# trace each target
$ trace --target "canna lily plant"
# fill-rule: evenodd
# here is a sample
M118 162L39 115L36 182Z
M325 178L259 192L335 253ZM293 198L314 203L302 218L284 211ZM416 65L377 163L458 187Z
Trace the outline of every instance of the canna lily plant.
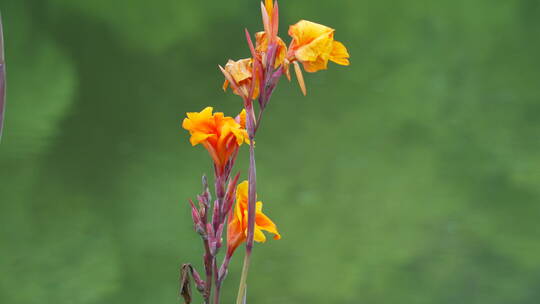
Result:
M246 28L245 33L251 57L238 60L228 60L224 67L218 66L225 78L223 85L225 91L230 87L231 91L242 99L242 109L236 117L229 117L220 112L213 112L213 107L206 107L200 112L187 113L187 117L183 120L182 127L190 133L190 142L193 146L202 145L208 152L214 166L214 200L212 197L207 176L202 177L203 192L197 196L197 203L189 200L194 227L195 231L201 236L204 249L203 262L205 275L201 276L191 264L182 264L180 280L180 294L188 304L192 302L191 280L204 299L205 304L219 304L222 283L227 275L230 262L240 245L245 244L245 253L236 304L246 303L247 280L254 242L264 243L268 239L264 232L274 235L273 240L279 240L281 236L275 223L263 211L263 202L257 201L256 181L255 138L266 108L279 81L283 75L291 81L290 65L292 64L302 93L306 95L307 91L301 68L310 73L327 69L329 61L342 65L349 65L349 55L345 46L334 39L335 29L309 21L302 20L290 27L288 32L292 39L288 46L278 35L279 21L279 9L277 1L265 0L261 7L263 30L255 34L255 45L250 34ZM249 167L247 180L239 183L240 173L232 174L241 145L249 145ZM218 261L218 253L224 245L225 254L221 262ZM226 243L223 242L223 232L226 232Z

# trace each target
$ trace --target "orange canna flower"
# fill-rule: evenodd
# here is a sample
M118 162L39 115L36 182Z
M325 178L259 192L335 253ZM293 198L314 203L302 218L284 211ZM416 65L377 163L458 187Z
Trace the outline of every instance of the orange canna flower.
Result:
M229 254L232 254L239 245L246 240L247 232L248 210L248 181L244 181L237 186L236 195L236 205L233 213L229 214L229 222L227 232L227 241ZM266 235L262 232L263 230L274 234L274 239L278 241L281 237L276 226L266 215L262 213L262 202L259 200L256 204L256 212L254 236L254 240L258 242L266 242Z
M245 129L245 122L243 127L240 122L242 117L245 117L245 109L239 114L239 123L233 117L226 117L220 112L212 113L213 107L207 107L198 113L194 112L187 113L187 118L183 119L182 127L191 133L190 141L193 146L201 144L207 149L215 164L219 172L221 172L229 159L238 149L244 142L249 143L248 133Z
M251 58L247 58L236 61L229 60L225 66L224 70L226 74L226 78L223 85L223 89L226 90L229 85L229 81L235 81L232 87L234 94L241 96L248 96L252 85L253 77L252 73L253 69L253 61ZM252 99L258 98L259 90L259 80L255 76L256 82L253 93Z
M334 40L334 29L310 21L302 20L294 25L290 26L289 33L293 40L289 49L289 61L297 60L301 62L307 72L315 72L321 70L327 69L327 65L329 60L341 65L349 65L349 55L345 46L341 43Z
M281 65L282 65L286 57L287 49L286 45L281 38L277 37L278 51L277 49L274 67L276 69ZM266 52L268 48L268 41L266 32L262 31L256 33L256 52L261 53ZM262 56L263 60L267 56ZM267 63L262 63L265 64Z

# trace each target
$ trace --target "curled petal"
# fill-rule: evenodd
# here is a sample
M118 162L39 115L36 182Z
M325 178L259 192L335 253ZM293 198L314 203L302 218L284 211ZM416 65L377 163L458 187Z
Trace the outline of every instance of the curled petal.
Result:
M274 239L278 241L281 237L274 222L262 212L262 202L257 202L256 207L257 211L256 218L256 225L259 229L264 230L270 233L274 234Z
M330 54L330 60L338 64L347 66L349 65L349 61L348 59L350 56L346 48L341 42L335 41L334 40L333 47L333 48Z
M256 224L254 231L254 240L257 242L262 243L266 242L266 237L260 228ZM247 231L246 229L246 233L247 235Z

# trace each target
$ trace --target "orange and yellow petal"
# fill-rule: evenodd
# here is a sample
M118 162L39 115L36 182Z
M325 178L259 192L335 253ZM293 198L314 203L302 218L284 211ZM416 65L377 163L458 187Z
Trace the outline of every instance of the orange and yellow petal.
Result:
M194 132L192 135L191 133L190 142L191 143L193 147L194 146L202 142L211 137L216 136L215 134L207 134L199 132Z
M261 243L267 242L266 241L266 237L262 231L259 227L255 226L254 233L254 241Z
M289 35L293 38L295 46L305 45L310 43L316 38L326 34L333 33L334 29L328 27L320 24L305 20L302 20L289 27Z
M243 181L237 186L236 193L236 202L235 211L234 211L237 218L241 220L244 216L244 212L247 212L248 202L248 181Z
M326 70L328 65L328 60L324 60L324 59L320 57L313 61L303 61L302 63L306 71L312 73L322 70Z
M234 224L242 227L244 235L247 235L248 201L248 190L249 186L248 181L244 181L237 186L236 195L236 203L234 213L232 216L233 218L230 223L228 228L231 233L237 233L231 230L238 226L231 226L234 222ZM274 239L279 240L281 237L276 226L262 211L262 207L263 203L259 201L256 204L256 214L255 221L254 240L258 242L266 242L266 237L263 231L265 231L274 234Z
M189 112L187 113L187 117L192 120L203 120L212 117L212 115L213 107L209 107L211 106L207 107L200 112Z
M246 127L246 110L244 109L242 109L238 116L239 120L240 121L238 121L241 127L245 129Z
M303 61L314 61L321 57L327 60L330 56L332 50L333 44L333 32L329 32L318 37L314 39L309 43L298 48L295 52L295 56L298 60Z
M347 66L349 65L349 61L348 59L350 56L346 48L341 42L335 41L333 43L333 48L330 54L330 60L338 64Z
M349 65L349 54L345 46L341 43L334 40L334 29L309 21L303 20L290 27L289 33L293 39L291 47L292 56L288 60L297 60L303 64L304 68L307 72L314 72L326 69L329 60L342 65Z
M193 124L192 120L188 118L184 118L183 122L182 123L182 128L184 128L184 129L189 131L189 130L193 128Z
M229 252L233 252L241 243L245 241L246 237L246 236L242 228L242 226L238 219L235 217L231 217L233 218L229 220L229 223L227 227L227 240L228 250Z
M257 202L257 207L256 205L257 210L256 217L256 225L259 229L264 230L270 233L274 234L274 239L279 240L281 237L274 222L269 218L262 212L262 202Z
M242 208L247 208L248 194L249 184L247 180L238 184L236 192L236 200L237 204L240 204Z
M244 143L244 142L248 144L249 144L249 140L248 135L246 130L238 128L235 128L231 129L232 132L236 138L237 144L240 145Z
M199 112L191 112L187 113L187 118L183 119L182 126L184 129L188 130L191 136L190 141L192 145L202 144L209 153L218 168L222 168L240 145L246 142L247 132L234 118L224 116L223 112L217 112L212 114L213 108L208 107Z

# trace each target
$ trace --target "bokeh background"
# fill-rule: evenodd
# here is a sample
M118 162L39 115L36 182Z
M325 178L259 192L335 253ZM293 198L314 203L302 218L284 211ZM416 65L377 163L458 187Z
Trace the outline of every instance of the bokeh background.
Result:
M536 0L371 1L343 0L326 1L282 0L281 36L286 37L287 25L304 18L337 28L336 38L347 45L353 58L351 67L330 66L328 71L306 75L309 93L303 98L296 84L282 80L267 111L257 142L259 194L269 215L277 222L284 239L257 246L250 276L249 303L490 303L540 303L540 2ZM103 0L0 0L0 9L4 22L8 87L5 129L0 148L0 302L14 304L177 303L178 267L184 262L192 262L201 270L201 244L193 230L186 200L200 191L200 175L211 172L207 153L200 147L192 148L180 126L184 113L210 105L230 115L240 112L240 99L220 89L223 78L216 67L229 59L249 56L242 28L260 30L259 1ZM237 289L241 256L236 257L224 288L224 303L232 303ZM239 169L246 175L246 150L242 152Z

